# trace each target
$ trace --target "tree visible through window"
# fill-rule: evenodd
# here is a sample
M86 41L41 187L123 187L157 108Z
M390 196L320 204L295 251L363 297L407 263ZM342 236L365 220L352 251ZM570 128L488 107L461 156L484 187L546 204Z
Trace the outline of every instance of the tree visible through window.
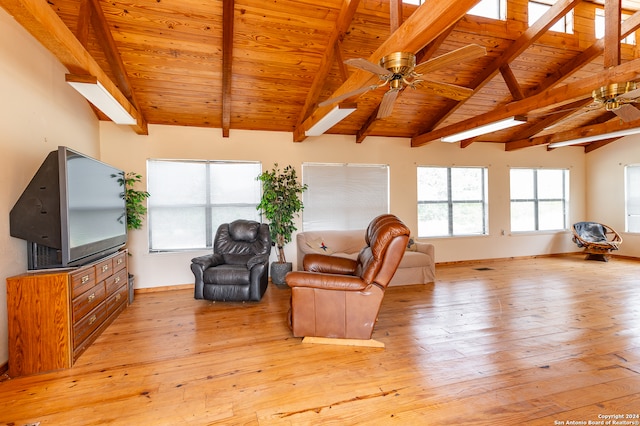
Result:
M211 248L218 225L238 219L246 219L260 221L260 215L256 207L260 199L260 182L256 179L261 172L261 164L256 162L179 161L159 160L148 160L148 190L153 196L153 200L149 197L149 239L150 251L166 251Z
M418 237L453 236L487 234L487 169L478 167L457 167L453 168L439 167L418 167Z
M569 175L567 170L561 169L521 169L515 168L510 170L511 226L511 231L516 232L550 230L561 230L567 228Z

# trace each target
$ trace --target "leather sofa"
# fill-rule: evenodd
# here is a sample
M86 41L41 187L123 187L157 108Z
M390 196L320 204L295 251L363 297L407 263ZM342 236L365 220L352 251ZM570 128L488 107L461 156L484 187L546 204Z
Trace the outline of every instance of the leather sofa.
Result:
M294 337L312 337L358 339L370 339L372 334L385 291L399 264L408 242L410 231L395 215L383 215L373 219L365 233L365 243L356 260L341 257L319 254L308 254L303 261L304 270L287 273L286 282L291 289L291 305L289 320Z
M328 231L310 231L298 233L296 237L297 253L297 270L303 270L303 260L307 254L324 254L352 259L356 259L360 251L365 245L365 230L330 230ZM410 239L411 244L407 247L397 270L389 285L392 286L431 283L435 282L435 248L433 244L422 242L414 242Z

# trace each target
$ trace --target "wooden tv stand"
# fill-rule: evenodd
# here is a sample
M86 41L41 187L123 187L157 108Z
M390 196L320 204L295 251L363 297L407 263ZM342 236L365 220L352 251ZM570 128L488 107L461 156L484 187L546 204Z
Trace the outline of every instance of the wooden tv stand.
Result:
M127 251L120 251L94 262L77 268L29 272L18 276L7 278L7 295L9 350L9 376L13 377L55 370L70 368L79 357L127 306L128 296L128 282Z

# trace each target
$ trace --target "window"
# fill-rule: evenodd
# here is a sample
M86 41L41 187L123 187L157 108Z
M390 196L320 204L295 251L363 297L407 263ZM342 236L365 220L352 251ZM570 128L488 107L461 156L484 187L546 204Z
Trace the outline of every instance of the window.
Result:
M568 171L563 169L510 169L511 231L516 232L566 229L568 209L568 184L569 178Z
M261 188L257 176L262 172L260 163L250 162L182 161L148 160L148 190L152 196L148 199L149 211L149 242L151 251L167 251L211 248L213 239L219 225L239 218L260 221L260 214L256 207L261 197Z
M595 37L598 39L603 38L605 34L605 22L604 9L600 8L596 8L595 13ZM622 43L636 45L635 33L632 33L626 37L622 41ZM622 12L621 17L622 22L623 22L632 15Z
M640 232L640 165L631 165L625 167L625 190L626 200L625 204L626 210L626 231L636 233Z
M528 6L528 23L530 27L537 21L551 8L552 2L546 2L541 0L539 1L529 1ZM570 34L573 34L573 9L557 21L549 30Z
M453 168L439 167L418 167L418 237L453 236L487 234L487 168L473 167L457 167Z
M304 163L302 167L303 183L308 185L308 189L303 193L303 231L335 229L336 230L365 229L373 218L381 214L389 213L389 169L387 165L349 164Z
M482 0L469 10L468 13L472 15L479 16L501 20L506 20L506 0Z

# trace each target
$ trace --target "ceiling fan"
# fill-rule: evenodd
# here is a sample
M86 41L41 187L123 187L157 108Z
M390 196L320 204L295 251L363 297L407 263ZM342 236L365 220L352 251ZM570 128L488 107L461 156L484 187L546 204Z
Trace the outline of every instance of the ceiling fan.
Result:
M572 114L572 111L576 111L582 109L583 113L592 111L603 108L605 110L613 113L625 122L640 120L640 110L631 104L640 103L640 86L635 82L614 83L600 87L592 91L592 102L585 106L579 106L571 108L559 109L545 113L539 114L527 114L532 117L541 117L559 114ZM568 117L552 125L555 126L571 118L572 117Z
M381 58L378 65L363 58L355 58L344 61L346 64L377 75L381 81L380 83L363 87L347 93L331 98L319 103L320 107L327 105L386 86L390 88L384 93L376 118L385 118L391 114L398 94L406 87L415 88L424 88L441 96L457 100L464 100L473 94L473 89L427 79L421 78L425 73L457 63L477 58L486 55L486 49L478 45L472 44L416 65L416 56L409 52L395 52Z
M614 113L623 121L627 122L640 119L640 111L631 104L640 102L640 90L635 82L627 82L623 83L615 83L600 87L592 92L593 101L597 107L603 106L606 111L610 111Z

